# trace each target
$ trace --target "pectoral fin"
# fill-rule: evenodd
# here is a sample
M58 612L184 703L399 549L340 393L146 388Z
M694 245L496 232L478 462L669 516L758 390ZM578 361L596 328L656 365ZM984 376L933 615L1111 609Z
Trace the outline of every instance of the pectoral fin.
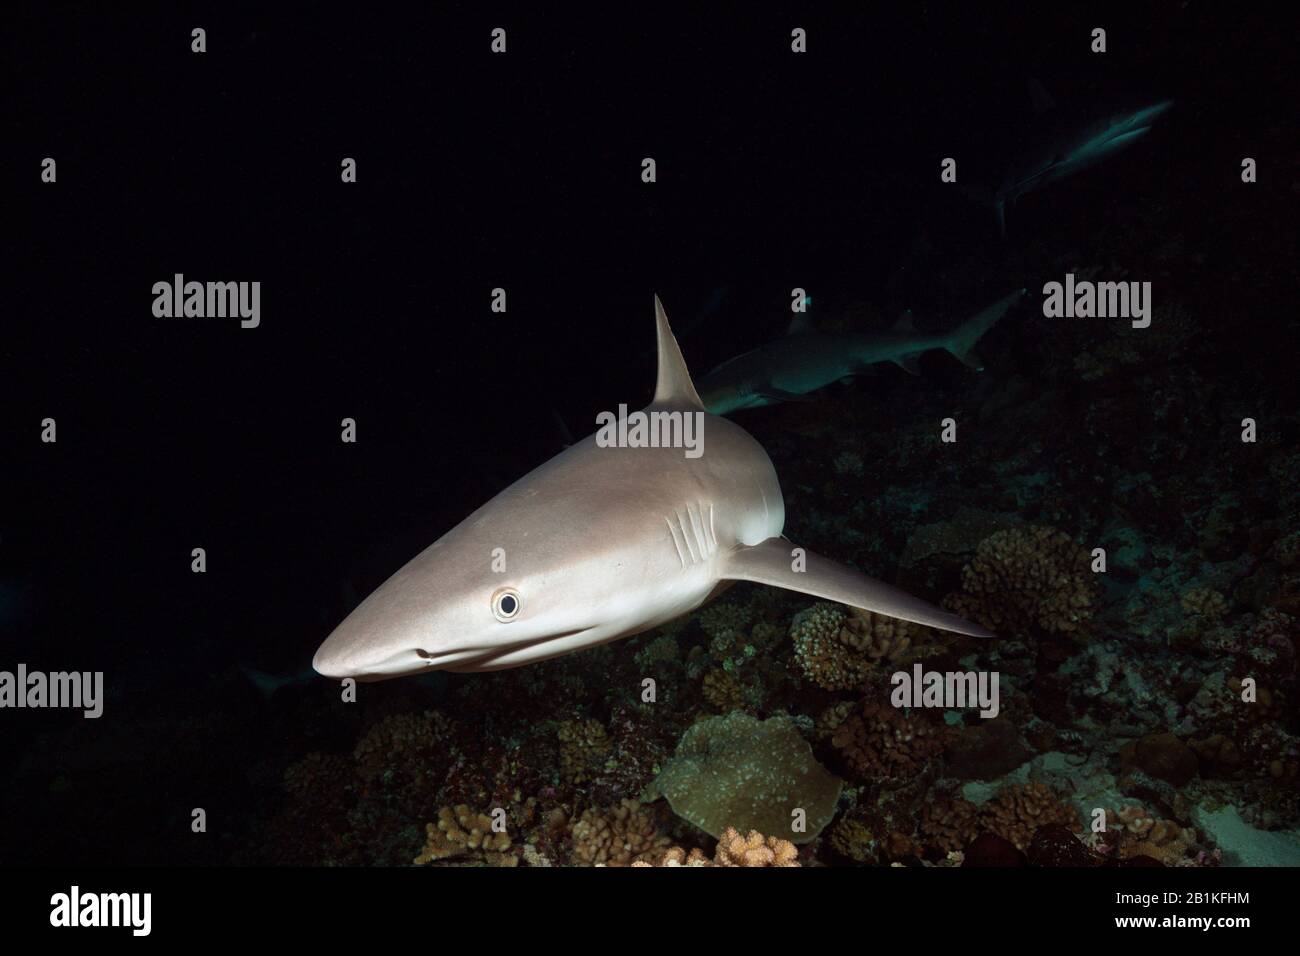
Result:
M885 583L873 579L858 571L797 547L786 538L769 538L755 546L737 548L727 556L721 575L723 579L750 581L779 587L931 627L978 637L994 637L991 632Z

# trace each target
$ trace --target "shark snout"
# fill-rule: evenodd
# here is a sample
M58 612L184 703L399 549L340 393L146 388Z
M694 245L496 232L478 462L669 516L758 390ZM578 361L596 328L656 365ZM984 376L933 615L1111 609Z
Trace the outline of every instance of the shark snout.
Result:
M420 628L387 628L368 622L354 622L349 617L328 637L315 653L312 664L315 671L325 677L338 680L352 678L361 681L374 681L415 674L473 661L492 648L478 644L451 644Z
M337 642L332 635L317 651L312 662L313 668L322 676L333 679L353 678L360 680L376 680L416 673L428 669L430 665L429 655L416 647L391 651L366 651Z

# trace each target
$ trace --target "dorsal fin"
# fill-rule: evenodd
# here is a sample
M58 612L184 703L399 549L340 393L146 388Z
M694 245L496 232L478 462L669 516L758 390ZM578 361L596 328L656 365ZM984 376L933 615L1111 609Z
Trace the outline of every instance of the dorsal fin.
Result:
M653 405L703 411L704 407L694 386L678 345L670 327L659 297L655 295L654 299L657 329L658 353L658 372Z

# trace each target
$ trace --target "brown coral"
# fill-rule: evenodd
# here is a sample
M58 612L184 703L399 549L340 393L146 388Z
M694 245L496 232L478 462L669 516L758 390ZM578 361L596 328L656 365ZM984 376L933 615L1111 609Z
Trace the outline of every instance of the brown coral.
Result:
M841 855L860 863L876 862L876 835L866 821L847 815L840 818L831 829L829 841L832 848Z
M744 695L742 686L732 675L722 668L713 668L706 673L703 680L702 691L704 697L717 711L726 712L742 708L744 704Z
M560 741L560 767L562 777L570 783L582 784L600 772L611 750L612 745L603 725L598 720L566 720L559 723L557 734Z
M426 711L420 714L406 713L391 714L372 725L356 746L354 753L358 775L365 784L373 783L382 778L390 778L395 774L420 774L425 767L446 765L445 739L450 731L450 721L436 711Z
M867 697L834 731L830 741L859 779L877 781L887 786L896 786L914 779L932 759L940 755L952 740L953 730L945 725L913 711L896 708Z
M791 631L796 657L805 675L827 690L843 690L857 688L880 660L895 663L912 659L917 655L909 650L925 630L915 624L827 602L820 602L794 618Z
M1155 818L1139 805L1126 805L1118 811L1106 810L1107 827L1122 834L1119 849L1120 859L1130 859L1140 856L1150 857L1168 866L1179 865L1196 844L1197 834L1193 828L1184 828L1174 821Z
M979 835L979 807L964 799L943 795L937 799L929 801L922 808L918 831L920 842L927 848L946 854L963 850Z
M999 531L981 542L973 559L963 569L962 590L949 595L945 602L950 609L1005 636L1039 630L1049 633L1073 633L1085 626L1092 617L1097 589L1091 570L1089 552L1073 542L1067 534L1049 527L1033 526Z
M398 713L388 715L371 726L355 747L354 756L361 796L385 800L399 817L408 819L421 817L449 796L440 793L447 781L448 771L456 754L453 722L436 711L426 711L422 713Z
M661 855L669 845L669 839L659 832L651 814L633 799L623 799L619 805L608 810L586 809L569 829L573 861L585 865L626 866L641 861L648 861Z
M507 832L496 827L492 816L474 811L465 804L454 807L444 807L439 811L437 823L426 824L426 845L413 862L418 865L454 858L464 858L494 866L516 866L520 858L510 851L512 842Z
M1227 603L1222 593L1213 589L1202 587L1195 587L1184 592L1180 601L1183 610L1190 615L1201 618L1207 621L1216 622L1222 619L1227 612Z
M819 741L829 739L838 728L852 713L856 706L854 701L840 701L827 708L817 717L814 727L814 737Z
M1065 803L1047 786L1040 781L1003 787L981 810L979 816L980 826L1009 841L1022 851L1028 848L1035 831L1044 826L1061 825L1074 830L1079 826L1079 816L1072 807Z

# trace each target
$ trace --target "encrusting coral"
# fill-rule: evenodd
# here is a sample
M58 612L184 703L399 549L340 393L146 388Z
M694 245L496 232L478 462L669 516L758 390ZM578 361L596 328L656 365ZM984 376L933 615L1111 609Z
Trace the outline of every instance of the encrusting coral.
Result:
M586 809L569 827L573 861L580 864L603 866L627 866L659 856L665 851L671 841L658 831L651 814L634 800L624 799L617 806L607 810Z
M507 832L494 828L493 818L487 814L475 812L465 804L454 807L444 807L439 811L437 823L426 823L426 845L413 862L418 865L454 858L468 858L494 866L517 866L520 857L510 852L512 841Z
M1051 634L1076 632L1086 625L1093 615L1097 589L1091 569L1090 553L1061 531L1045 526L1016 527L992 534L981 543L972 559L963 570L961 591L950 594L943 603L953 611L987 627L1000 636L1010 636L1038 630Z
M904 660L913 643L924 630L915 624L826 602L820 602L794 618L791 629L796 658L805 675L826 690L846 690L858 687L879 661L898 662Z
M665 796L676 814L719 839L728 827L770 833L789 831L793 820L804 820L806 828L792 837L795 843L811 842L833 817L843 782L823 768L813 757L811 748L788 718L776 717L761 721L738 710L726 716L709 718L697 722L685 732L672 758L665 762L660 775L644 790L643 802Z

